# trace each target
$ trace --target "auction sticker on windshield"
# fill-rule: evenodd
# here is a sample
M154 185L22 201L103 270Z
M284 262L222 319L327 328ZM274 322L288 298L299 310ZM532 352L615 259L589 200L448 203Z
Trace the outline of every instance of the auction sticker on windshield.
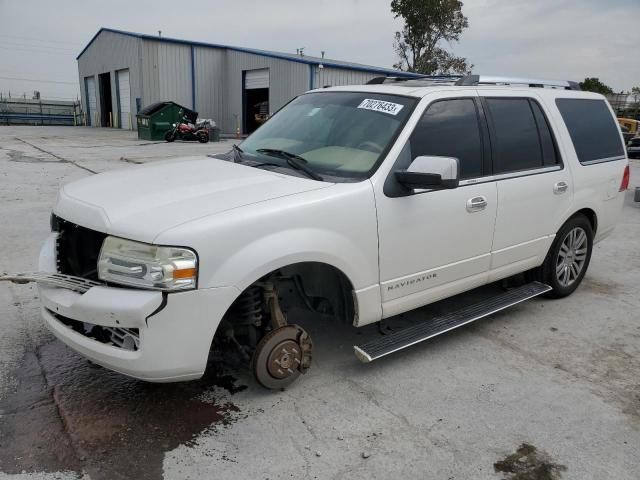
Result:
M404 106L403 105L391 102L373 99L364 99L361 103L357 108L371 110L386 113L396 116Z

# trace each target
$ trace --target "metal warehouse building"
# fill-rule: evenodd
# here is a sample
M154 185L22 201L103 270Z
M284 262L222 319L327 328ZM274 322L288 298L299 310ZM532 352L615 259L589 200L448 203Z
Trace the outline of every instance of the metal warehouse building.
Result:
M198 111L200 118L212 118L224 132L250 133L256 126L255 113L274 113L295 96L317 87L365 83L373 77L387 75L412 77L417 75L394 70L314 57L182 40L102 28L97 33L77 57L81 97L89 125L128 128L135 126L135 115L142 107L160 101L170 100Z

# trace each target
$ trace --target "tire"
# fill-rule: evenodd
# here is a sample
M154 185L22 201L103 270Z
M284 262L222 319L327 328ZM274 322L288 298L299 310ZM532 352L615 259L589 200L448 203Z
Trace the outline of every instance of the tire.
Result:
M170 130L166 132L164 137L167 142L173 142L175 139L175 135L173 131L171 130Z
M201 143L208 143L209 141L209 137L208 133L204 132L198 132L197 137L198 141Z
M567 221L558 232L542 266L532 271L533 279L543 282L553 288L546 296L552 298L560 298L568 296L577 289L585 275L589 265L593 246L593 231L590 221L583 214L577 214Z

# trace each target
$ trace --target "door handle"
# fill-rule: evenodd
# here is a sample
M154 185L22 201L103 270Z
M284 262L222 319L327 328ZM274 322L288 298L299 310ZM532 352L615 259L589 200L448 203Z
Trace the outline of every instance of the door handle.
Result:
M478 196L472 198L468 200L466 204L466 208L469 213L480 211L485 209L488 203L486 197L482 196Z
M554 193L555 194L561 194L565 193L568 189L568 183L564 181L560 181L556 183L555 184L553 189Z

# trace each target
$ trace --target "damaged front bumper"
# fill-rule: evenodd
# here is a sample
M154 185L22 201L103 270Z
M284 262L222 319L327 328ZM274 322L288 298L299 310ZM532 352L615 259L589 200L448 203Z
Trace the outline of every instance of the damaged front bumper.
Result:
M42 315L48 327L62 342L99 365L139 379L156 382L184 381L200 378L205 370L212 340L220 320L240 291L233 287L203 289L168 294L157 291L112 287L78 278L56 274L39 273L8 276L2 278L21 283L36 281L42 304ZM39 269L44 272L55 272L55 234L44 245L40 256Z

